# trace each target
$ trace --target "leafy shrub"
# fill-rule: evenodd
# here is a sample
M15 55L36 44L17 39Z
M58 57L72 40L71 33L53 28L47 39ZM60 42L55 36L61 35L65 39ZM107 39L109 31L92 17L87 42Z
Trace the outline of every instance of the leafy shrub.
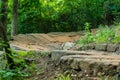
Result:
M88 32L84 35L86 36L81 37L83 38L79 40L78 39L77 44L82 44L93 43L95 40L95 36L92 35L92 33Z
M32 52L26 52L22 51L18 52L15 51L10 49L11 52L12 50L12 55L10 56L14 61L14 68L13 69L9 69L9 64L8 66L7 62L5 68L1 68L0 71L0 80L25 80L27 76L28 77L31 76L31 71L34 70L35 66L35 65L32 61L31 63L26 61L24 58L26 56L30 54ZM1 61L0 63L1 65Z
M103 28L105 27L99 28L98 32L95 36L95 42L98 43L102 43L111 42L111 40L113 40L115 36L115 32L113 31L114 30L106 26L107 27Z
M24 78L29 76L29 74L28 73L24 73L24 72L18 69L11 70L7 69L9 70L6 69L4 70L0 70L0 80L22 80L23 79L24 80Z
M86 22L84 25L85 31L86 31L85 36L83 36L81 40L77 41L78 44L85 44L94 42L95 38L90 31L91 26L90 23Z
M118 26L114 26L116 27L111 28L107 26L103 27L104 26L100 26L100 28L98 30L96 35L94 35L88 31L86 32L85 36L81 37L83 38L76 43L81 44L95 43L116 43L120 42L120 37L119 33L120 35L119 30L120 27Z

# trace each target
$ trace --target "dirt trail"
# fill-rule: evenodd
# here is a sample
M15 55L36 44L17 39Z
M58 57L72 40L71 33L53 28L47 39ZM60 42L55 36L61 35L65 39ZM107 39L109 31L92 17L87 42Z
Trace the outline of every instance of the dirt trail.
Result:
M63 32L65 33L59 32L52 32L54 33L42 34L20 34L16 36L12 37L15 39L12 41L10 41L11 46L16 49L29 50L43 51L47 51L52 50L59 49L60 45L65 42L74 42L79 39L82 34L83 36L83 32Z

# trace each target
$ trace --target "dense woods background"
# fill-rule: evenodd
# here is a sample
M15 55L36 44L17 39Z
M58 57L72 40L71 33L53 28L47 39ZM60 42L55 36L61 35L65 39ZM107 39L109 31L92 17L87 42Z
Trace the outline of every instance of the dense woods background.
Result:
M110 25L114 23L115 22L119 22L120 12L120 0L19 0L19 10L18 17L19 15L18 22L18 32L21 33L31 33L42 32L46 33L56 31L61 31L65 32L70 31L76 31L83 30L84 28L84 24L87 22L91 24L94 28L98 27L101 24L106 25ZM9 12L12 11L12 0L9 0ZM9 13L9 29L10 31L11 21L11 13Z

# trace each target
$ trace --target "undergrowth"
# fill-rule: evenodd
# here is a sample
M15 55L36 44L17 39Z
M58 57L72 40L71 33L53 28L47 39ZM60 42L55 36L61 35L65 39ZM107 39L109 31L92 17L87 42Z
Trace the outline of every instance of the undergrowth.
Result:
M3 65L3 63L1 63L2 61L3 62L4 60L4 65L6 66L0 68L0 80L26 80L27 77L31 76L32 71L35 69L35 64L33 62L29 62L24 59L24 57L30 54L32 52L25 52L23 51L17 52L10 49L12 52L12 56L11 56L14 61L15 67L14 65L14 69L9 69L9 64L8 66L7 62L5 62L5 58L1 59L3 60L0 62L0 64L1 65Z
M87 28L85 35L81 38L83 39L78 40L77 43L78 44L83 44L94 43L98 44L96 43L119 43L120 41L120 37L119 33L120 35L119 29L120 31L120 25L117 25L113 27L105 26L99 26L99 27L96 34L94 34L89 31L88 30ZM91 28L89 26L86 27Z

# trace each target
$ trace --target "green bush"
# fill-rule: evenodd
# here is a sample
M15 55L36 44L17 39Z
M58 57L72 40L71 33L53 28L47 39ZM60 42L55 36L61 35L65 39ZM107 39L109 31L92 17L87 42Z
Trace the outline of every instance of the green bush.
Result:
M115 20L115 22L119 22L120 16L120 0L20 0L19 3L19 12L18 29L19 33L35 33L42 32L46 33L56 31L61 31L65 32L70 31L76 31L83 30L84 28L84 24L87 22L91 23L92 28L99 27L97 26L101 24L105 24L109 25L113 23ZM8 16L9 18L9 25L7 26L10 26L11 20L11 16L10 12ZM12 5L10 5L9 6L9 13L11 10ZM12 0L10 0L9 3L11 2L11 4L12 4Z
M0 80L24 80L24 78L29 76L29 74L21 71L22 70L17 69L11 70L7 69L9 70L6 69L4 70L0 70Z
M120 34L119 36L120 32L119 34L119 28L120 28L118 24L117 26L115 26L111 28L107 26L103 27L104 26L100 26L100 28L98 28L98 30L96 34L94 35L88 31L86 32L85 36L82 37L82 39L77 41L78 44L82 44L95 43L119 43L120 41Z
M113 31L114 30L108 27L104 27L106 28L102 27L102 29L99 29L98 32L95 36L95 42L98 43L102 43L111 42L111 39L112 41L115 37L115 32Z
M3 64L7 64L3 67L5 68L0 68L0 80L26 80L27 77L31 76L31 71L33 71L35 67L35 64L32 62L27 62L24 57L25 57L30 54L32 53L30 52L25 52L23 51L17 52L10 49L11 52L12 50L12 55L10 56L14 61L14 68L13 69L9 69L9 64L8 66L7 62ZM3 58L4 60L3 59L0 63L0 65L4 63L1 63L6 60Z

